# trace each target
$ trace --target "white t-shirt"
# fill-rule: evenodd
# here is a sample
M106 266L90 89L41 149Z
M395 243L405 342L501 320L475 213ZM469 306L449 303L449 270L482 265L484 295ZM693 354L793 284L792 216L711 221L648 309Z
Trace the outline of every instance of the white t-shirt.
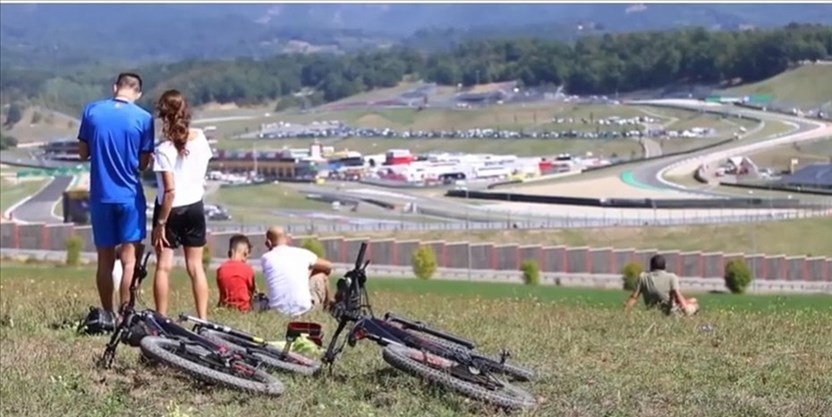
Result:
M317 262L318 258L314 253L306 249L284 245L280 245L273 248L262 256L261 263L263 273L268 291L269 307L290 316L296 316L309 311L312 307L312 297L310 291L310 268Z
M186 147L188 154L184 156L179 155L172 141L166 140L161 143L155 148L153 169L156 173L157 185L157 202L161 205L164 198L164 184L161 172L173 172L174 179L175 195L172 207L179 207L189 205L202 200L205 192L205 177L209 162L213 155L211 148L202 130L198 129L192 129L197 133L195 137L187 142Z

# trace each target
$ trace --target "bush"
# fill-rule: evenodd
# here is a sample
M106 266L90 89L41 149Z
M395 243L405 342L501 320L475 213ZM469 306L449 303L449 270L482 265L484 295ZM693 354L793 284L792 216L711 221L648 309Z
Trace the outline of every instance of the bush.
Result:
M320 258L326 258L326 253L324 245L316 238L310 238L303 241L302 247L316 254Z
M541 277L540 274L540 269L538 263L534 260L530 259L524 261L521 265L521 270L523 274L523 280L526 285L539 285Z
M437 261L435 253L432 247L428 245L421 245L412 253L412 266L414 274L420 279L429 280L435 272L437 268Z
M203 266L206 270L210 268L213 257L212 250L211 245L210 247L207 243L203 249L202 259L203 265Z
M621 272L622 276L623 289L627 291L634 291L639 282L640 276L643 272L643 268L641 264L637 262L630 262L624 266Z
M69 266L76 266L80 265L81 257L81 253L83 248L84 242L79 236L72 236L65 241L66 248L66 259L65 263Z
M739 260L730 260L725 266L725 273L724 277L726 286L733 294L741 294L745 292L753 280L752 274L747 264Z

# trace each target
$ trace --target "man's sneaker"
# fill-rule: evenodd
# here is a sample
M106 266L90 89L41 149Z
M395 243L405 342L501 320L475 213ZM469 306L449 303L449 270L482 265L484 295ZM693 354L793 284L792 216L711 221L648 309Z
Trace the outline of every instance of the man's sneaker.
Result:
M77 330L81 333L92 335L100 335L113 332L115 329L116 317L115 313L101 309L103 308L90 307L90 311L85 318L79 325Z

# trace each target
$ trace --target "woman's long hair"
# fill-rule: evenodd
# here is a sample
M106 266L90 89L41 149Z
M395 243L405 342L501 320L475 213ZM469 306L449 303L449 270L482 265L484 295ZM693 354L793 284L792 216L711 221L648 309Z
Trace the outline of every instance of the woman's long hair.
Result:
M159 99L156 106L158 117L163 121L163 127L162 131L164 136L173 143L180 155L187 155L186 147L189 136L189 132L191 117L190 107L186 99L182 93L175 89L171 89L164 92Z

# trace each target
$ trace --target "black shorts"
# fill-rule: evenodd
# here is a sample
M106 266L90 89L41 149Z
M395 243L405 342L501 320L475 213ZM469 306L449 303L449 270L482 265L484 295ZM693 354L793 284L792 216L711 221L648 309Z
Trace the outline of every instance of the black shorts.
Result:
M202 247L206 245L206 239L207 229L203 202L201 201L189 205L172 208L165 226L165 232L168 243L167 247L175 249L180 246L189 247ZM154 228L157 223L161 207L157 200L154 205L153 220Z

